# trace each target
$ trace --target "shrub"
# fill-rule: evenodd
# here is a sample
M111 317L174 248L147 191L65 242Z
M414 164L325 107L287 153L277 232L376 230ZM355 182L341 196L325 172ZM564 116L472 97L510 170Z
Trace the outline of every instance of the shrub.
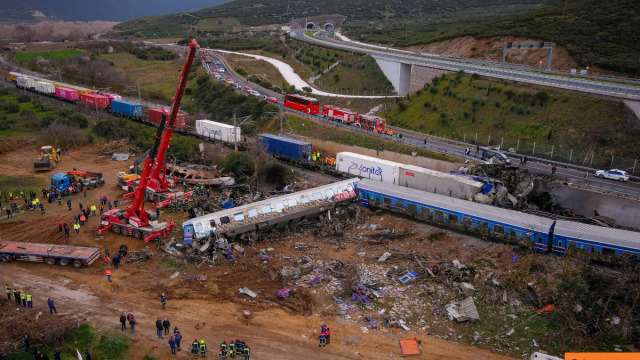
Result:
M20 111L20 107L18 104L11 102L2 102L1 104L0 102L0 107L10 113L17 113Z
M236 177L236 181L241 182L245 181L249 177L253 176L255 171L255 166L253 161L247 152L231 152L227 157L222 163L222 167L227 171L232 173Z
M19 103L24 103L29 102L31 101L31 97L29 95L23 94L21 94L17 96L16 99Z
M287 167L282 164L275 162L265 167L264 172L264 177L267 182L273 185L278 189L281 189L289 183L295 179L295 174Z
M302 88L302 90L308 93L311 93L312 92L312 88L308 86L306 86Z

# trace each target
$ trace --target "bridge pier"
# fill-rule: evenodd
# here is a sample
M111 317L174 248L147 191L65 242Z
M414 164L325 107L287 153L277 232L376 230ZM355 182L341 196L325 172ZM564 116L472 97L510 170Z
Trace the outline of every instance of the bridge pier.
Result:
M409 94L410 88L412 68L412 64L402 63L401 62L374 57L378 65L388 79L392 84L397 94L401 95L405 95Z

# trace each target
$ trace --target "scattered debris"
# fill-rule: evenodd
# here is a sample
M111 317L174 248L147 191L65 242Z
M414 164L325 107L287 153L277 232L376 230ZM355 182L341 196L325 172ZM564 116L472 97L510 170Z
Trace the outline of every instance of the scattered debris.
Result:
M400 344L402 355L403 357L412 356L421 356L421 352L420 343L415 337L413 340L402 340L399 342Z
M240 288L239 291L241 293L249 296L253 298L256 298L258 294L250 290L246 287L243 288Z
M446 310L449 316L450 320L454 319L459 322L470 321L475 321L480 320L480 318L472 297L468 297L462 301L456 302L452 302L446 306Z
M378 263L379 261L380 263L386 261L391 255L391 253L387 252L386 252L378 259Z
M404 275L397 279L402 283L406 283L418 275L415 271L411 271Z
M129 263L141 261L145 261L149 259L154 256L154 253L150 251L148 246L145 246L144 248L139 251L133 251L129 253L129 256L126 262Z

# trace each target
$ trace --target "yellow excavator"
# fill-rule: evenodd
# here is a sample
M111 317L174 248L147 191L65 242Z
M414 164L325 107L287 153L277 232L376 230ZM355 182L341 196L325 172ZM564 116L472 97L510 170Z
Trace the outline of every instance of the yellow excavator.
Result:
M40 155L34 163L34 170L39 171L48 171L53 169L58 161L60 160L58 156L57 149L52 146L49 145L40 147Z

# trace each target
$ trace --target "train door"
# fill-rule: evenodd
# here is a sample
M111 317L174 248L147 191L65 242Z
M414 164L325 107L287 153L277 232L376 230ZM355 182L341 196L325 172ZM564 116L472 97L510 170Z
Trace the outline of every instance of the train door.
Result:
M183 242L185 245L189 245L192 244L193 240L194 228L192 224L189 224L184 226L184 231Z

